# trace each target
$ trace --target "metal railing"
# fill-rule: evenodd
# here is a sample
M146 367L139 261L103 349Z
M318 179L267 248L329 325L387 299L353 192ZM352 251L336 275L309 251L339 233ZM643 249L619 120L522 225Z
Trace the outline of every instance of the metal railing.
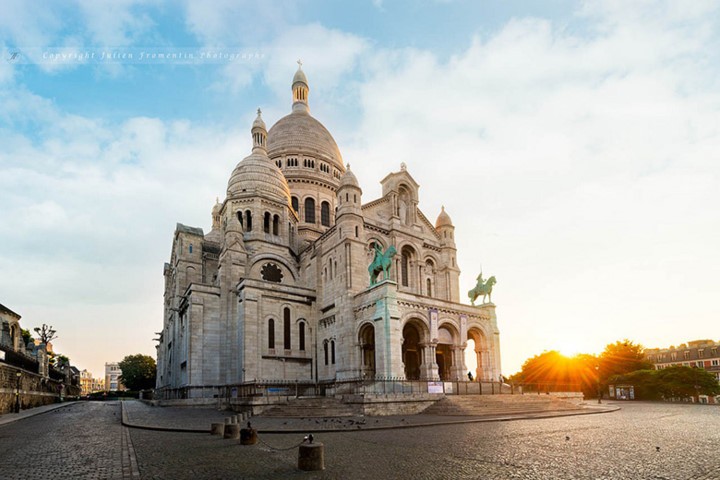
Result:
M311 382L280 380L258 380L239 384L221 385L189 386L177 388L164 387L155 390L153 398L162 400L214 398L220 400L283 397L319 397L341 395L402 395L425 394L464 395L486 395L509 394L519 395L532 394L549 394L555 392L581 392L580 384L516 384L497 382L422 380L409 380L401 378L375 376L370 378L360 378Z

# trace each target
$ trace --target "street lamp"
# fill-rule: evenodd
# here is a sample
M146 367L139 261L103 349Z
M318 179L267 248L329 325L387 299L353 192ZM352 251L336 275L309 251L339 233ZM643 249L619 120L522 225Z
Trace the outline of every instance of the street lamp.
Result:
M15 409L15 413L19 413L20 411L20 394L21 378L22 374L19 370L16 373L16 396Z
M597 390L598 396L598 404L601 404L602 402L601 400L602 392L600 384L600 378L599 374L600 366L596 364L595 370L596 369Z

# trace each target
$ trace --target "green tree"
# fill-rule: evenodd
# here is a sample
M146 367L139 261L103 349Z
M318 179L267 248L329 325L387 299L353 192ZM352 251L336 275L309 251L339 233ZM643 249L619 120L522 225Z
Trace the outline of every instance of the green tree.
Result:
M582 354L572 357L566 357L557 351L553 350L544 352L525 361L520 372L510 378L514 383L537 384L540 389L564 390L581 388L586 396L595 396L597 392L597 373L596 368L598 361L594 355Z
M21 335L23 339L23 342L24 346L28 346L26 345L34 340L30 331L26 329L21 329Z
M664 398L678 398L695 397L697 401L698 395L716 395L720 393L720 385L714 375L703 369L683 366L673 366L657 371L659 391Z
M154 359L150 356L139 354L126 356L119 364L122 373L120 379L129 390L141 390L154 388L156 376L156 364Z
M644 354L644 347L627 339L607 345L599 358L600 379L605 385L610 377L617 375L622 375L639 370L647 370L653 368L653 364L647 360Z

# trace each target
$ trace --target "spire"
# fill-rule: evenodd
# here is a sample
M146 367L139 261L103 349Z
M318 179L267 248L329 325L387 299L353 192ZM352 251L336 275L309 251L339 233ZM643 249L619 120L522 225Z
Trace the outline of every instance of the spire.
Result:
M309 113L309 106L308 102L309 90L309 85L306 76L302 69L302 61L298 59L298 69L293 78L292 88L293 96L293 112L298 112Z
M251 131L253 139L253 153L258 149L266 152L267 128L261 116L261 110L262 109L258 108L257 113L257 117L253 123Z

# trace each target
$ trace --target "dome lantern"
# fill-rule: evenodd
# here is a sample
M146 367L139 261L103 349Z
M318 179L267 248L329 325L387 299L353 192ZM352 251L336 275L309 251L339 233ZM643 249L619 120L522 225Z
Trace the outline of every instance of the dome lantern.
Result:
M262 151L266 151L267 133L266 125L262 119L261 114L262 113L260 108L258 108L257 113L257 117L253 123L251 131L253 140L253 153L257 149L261 149Z
M309 106L308 102L309 90L309 85L306 77L302 69L302 62L298 59L298 69L293 78L292 88L293 96L293 107L292 105L293 112L302 112L309 113Z

